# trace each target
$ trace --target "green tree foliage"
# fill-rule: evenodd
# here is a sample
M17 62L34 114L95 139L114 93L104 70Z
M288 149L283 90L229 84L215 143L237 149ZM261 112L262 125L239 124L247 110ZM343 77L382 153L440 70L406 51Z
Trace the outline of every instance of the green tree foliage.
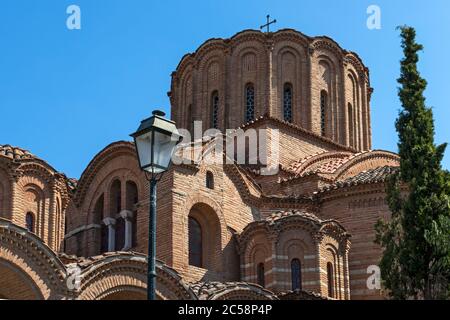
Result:
M414 27L400 27L404 57L401 61L401 75L398 81L400 85L399 96L402 106L396 124L399 140L400 170L389 178L387 185L387 197L392 216L389 221L379 221L376 226L377 234L376 242L380 244L384 250L380 265L383 283L393 299L444 299L449 297L450 289L450 174L441 167L446 144L436 146L434 140L434 124L432 110L425 105L424 92L428 83L420 75L417 65L419 59L418 52L424 48L415 41L416 34Z

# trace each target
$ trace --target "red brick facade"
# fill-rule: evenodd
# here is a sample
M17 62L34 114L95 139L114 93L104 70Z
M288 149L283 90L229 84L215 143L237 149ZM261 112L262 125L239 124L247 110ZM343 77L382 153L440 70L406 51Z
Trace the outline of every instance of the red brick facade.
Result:
M383 299L380 289L368 286L370 267L378 264L381 252L374 242L374 224L380 218L390 218L385 199L385 179L399 164L398 156L389 152L371 150L370 108L370 87L368 71L356 54L344 50L331 39L324 37L311 38L291 29L269 34L248 30L227 39L209 39L194 54L185 55L172 76L171 98L172 116L179 127L190 129L194 120L203 120L205 130L212 124L211 94L219 94L216 118L219 129L266 129L268 141L279 142L280 156L276 175L264 175L261 166L235 163L211 164L204 159L194 163L173 165L158 184L157 220L158 298L164 299ZM77 181L58 173L46 162L19 148L0 145L0 272L5 276L0 279L0 299L145 299L149 198L149 187L145 176L139 168L134 144L121 140L111 144L97 154ZM185 144L177 152L182 158L196 150L212 150L225 136L218 135L214 138ZM254 118L247 124L245 91L248 84L254 86ZM292 119L286 122L284 97L286 85L290 87ZM219 160L224 154L212 152L212 156ZM196 222L198 231L193 235L192 221ZM324 91L327 96L326 102L321 95Z

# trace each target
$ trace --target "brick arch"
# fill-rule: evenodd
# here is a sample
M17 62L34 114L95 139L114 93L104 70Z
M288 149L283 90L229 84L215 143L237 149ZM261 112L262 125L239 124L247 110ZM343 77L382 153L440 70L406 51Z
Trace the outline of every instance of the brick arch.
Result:
M215 210L207 204L200 202L192 206L189 212L188 219L191 218L195 219L200 225L202 232L202 268L215 271L220 272L223 266L222 248L224 245L224 236L228 236L228 232L223 233L223 227ZM186 223L187 227L190 223ZM188 229L186 234L189 234Z
M292 91L292 123L299 125L301 127L308 128L310 113L311 111L306 108L310 94L307 86L309 82L308 79L310 71L308 66L304 65L307 55L305 51L305 47L299 43L291 40L281 40L275 43L274 54L277 60L274 72L277 78L277 90L278 94L277 98L279 102L279 107L275 114L275 115L284 120L283 114L284 98L284 93L285 85L290 84ZM294 64L293 68L285 69L286 58L288 54L292 55L294 59Z
M376 151L365 152L358 154L335 171L335 180L344 180L366 170L373 169L378 167L389 166L399 166L400 159L398 155L394 153L388 151L378 150L374 150Z
M0 266L3 284L0 287L0 293L10 299L5 291L9 292L12 298L25 299L60 299L64 296L70 296L71 294L65 286L65 280L67 275L65 267L61 261L56 255L41 239L22 228L4 219L0 219L0 239L2 244L0 247ZM11 282L8 283L8 278L6 274L10 275ZM17 292L21 289L25 290L22 292Z
M330 170L332 170L332 167L341 163L345 163L347 160L355 154L348 152L339 151L337 152L324 152L312 155L298 161L294 162L289 166L288 170L294 172L296 176L300 176L308 172L315 171L319 168L324 164L328 163L330 164Z
M254 284L248 284L236 285L231 283L224 288L216 292L209 297L208 300L279 300L274 293L261 287L261 286Z
M147 293L144 288L140 288L129 286L117 286L105 292L96 299L99 300L147 300ZM159 295L157 299L162 299Z
M122 164L114 169L122 168L122 169L126 168L133 172L136 177L138 177L137 181L146 181L144 175L139 167L134 144L132 142L120 141L111 144L106 147L93 158L82 174L77 186L76 192L74 196L74 200L77 207L81 207L83 203L91 203L93 195L92 189L96 190L99 184L109 175L111 170L102 173L102 176L99 176L99 172L110 163L121 156L125 156L129 157L130 161L128 161L126 165Z
M7 260L4 257L0 248L0 272L2 276L0 278L0 295L3 299L16 300L43 300L45 292L43 288L39 286L36 280L39 279L36 274L28 273L32 270L26 269L21 269L22 265L17 264L17 261L12 262L13 259Z
M220 222L220 227L222 234L227 232L226 226L227 228L227 223L221 207L216 201L209 197L205 195L197 193L198 194L191 195L189 194L185 203L186 212L185 217L188 217L191 210L196 204L204 204L210 207L214 211L218 218Z
M38 235L43 239L47 239L45 232L46 228L49 228L52 223L49 219L49 207L46 202L48 191L45 185L38 185L36 181L27 181L25 185L22 186L22 205L20 215L13 220L20 225L25 226L25 218L27 213L32 213L34 218L34 233ZM34 200L29 199L34 196Z
M263 69L267 64L264 53L265 49L263 43L255 39L250 39L246 42L238 42L232 45L231 60L229 76L226 80L230 83L230 91L228 104L230 109L228 113L228 122L231 127L236 127L244 122L246 111L246 89L249 84L252 84L254 91L254 113L255 117L263 114L267 112L264 92L266 91L266 82L265 84ZM244 62L249 61L248 58L253 56L254 60L254 70L244 70Z
M106 255L102 256L84 269L81 275L81 285L78 297L81 300L91 300L104 299L108 297L113 298L114 296L123 295L129 292L133 292L142 296L146 291L147 285L147 263L146 256L139 254L124 254L118 253L111 255ZM168 267L158 260L156 265L157 273L157 283L156 285L157 297L162 300L189 300L196 299L195 295L192 291L183 281L176 271Z

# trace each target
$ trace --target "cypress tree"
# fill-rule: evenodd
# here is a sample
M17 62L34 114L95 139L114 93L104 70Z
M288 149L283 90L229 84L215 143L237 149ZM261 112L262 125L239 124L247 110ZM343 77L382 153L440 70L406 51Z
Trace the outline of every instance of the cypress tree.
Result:
M401 75L399 79L399 96L402 106L396 124L399 140L398 146L400 159L400 169L387 180L387 199L392 215L390 221L379 221L376 226L377 234L376 241L384 250L380 265L383 284L393 299L444 299L449 297L450 291L450 173L442 169L441 162L443 158L446 144L436 145L434 141L434 125L432 109L426 106L424 94L427 84L426 80L421 77L417 65L419 59L418 52L424 48L415 41L416 33L413 27L400 27L404 57L401 61Z

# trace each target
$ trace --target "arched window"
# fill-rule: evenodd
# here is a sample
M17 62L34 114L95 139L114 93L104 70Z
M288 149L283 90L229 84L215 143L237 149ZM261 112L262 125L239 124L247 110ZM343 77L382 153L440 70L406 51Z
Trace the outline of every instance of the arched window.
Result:
M115 250L118 251L122 251L125 246L125 220L120 217L116 219L115 228Z
M334 271L333 264L330 262L328 262L327 265L327 274L328 292L328 296L332 298L334 298L335 293L334 292Z
M112 184L111 186L110 195L110 201L111 217L115 217L122 210L121 195L121 183L119 180L115 180Z
M293 97L291 84L285 84L284 88L283 99L283 110L284 120L288 122L292 122L292 97Z
M245 99L246 105L245 112L246 110L245 117L246 122L253 121L255 116L255 93L254 88L252 84L247 84L245 90Z
M101 226L100 233L100 253L103 253L108 251L108 228L104 223L103 221L104 217L104 194L102 194L98 199L95 205L94 210L94 216L93 223Z
M30 212L29 211L26 215L25 220L26 225L26 229L30 232L35 232L35 221L34 214Z
M351 103L348 103L348 119L349 137L349 142L350 146L354 146L354 135L353 112L353 108Z
M203 247L202 238L202 230L200 225L196 219L189 217L189 227L188 225L189 231L189 264L193 266L199 267L203 267L202 254Z
M217 91L215 91L212 93L211 104L211 127L215 129L218 129L218 125L219 105L219 95Z
M136 206L139 201L138 196L138 189L136 184L132 181L127 181L126 184L126 202L127 200L126 208L133 213L131 220L132 224L132 237L131 242L132 240L131 246L134 247L137 245L137 210Z
M209 189L214 189L214 177L212 172L208 171L206 174L206 187Z
M257 266L257 282L260 286L265 287L265 272L264 263L259 263Z
M299 259L293 259L291 262L291 276L292 286L292 290L301 290L302 288L301 266L301 263Z
M326 135L326 128L328 101L327 92L324 90L322 90L320 94L320 113L321 135L324 136Z
M100 253L104 253L109 251L109 235L108 226L104 223L102 223L101 226L101 244Z
M192 109L192 105L190 104L187 109L187 120L186 127L191 133L192 136L193 134L193 118Z

